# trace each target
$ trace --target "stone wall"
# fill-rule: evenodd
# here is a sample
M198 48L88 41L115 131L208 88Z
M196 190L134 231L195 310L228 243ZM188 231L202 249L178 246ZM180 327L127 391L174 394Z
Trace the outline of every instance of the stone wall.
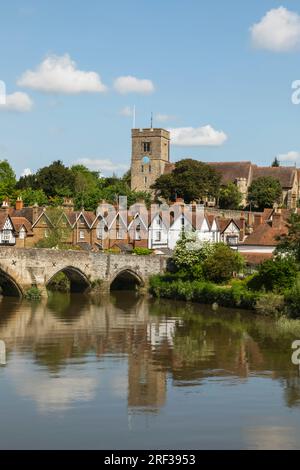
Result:
M146 286L151 275L163 272L165 270L168 257L155 255L145 256L140 256L128 254L98 253L68 250L67 251L48 249L25 249L13 247L0 247L0 279L4 277L14 283L20 292L23 293L32 286L35 285L42 290L45 290L48 283L58 271L63 271L70 277L71 281L80 282L87 286L99 285L103 291L108 291L111 284L118 275L125 272L134 277L141 286Z

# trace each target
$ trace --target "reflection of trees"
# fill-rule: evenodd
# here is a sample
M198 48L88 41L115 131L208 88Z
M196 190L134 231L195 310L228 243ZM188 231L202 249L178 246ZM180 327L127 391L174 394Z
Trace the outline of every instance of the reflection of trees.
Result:
M19 302L5 298L0 317L0 339L5 339L9 356L9 352L22 350L33 355L35 361L52 373L56 373L63 367L67 367L71 359L84 365L87 354L100 358L107 354L126 356L128 361L128 406L155 410L165 402L167 372L173 377L175 385L191 384L212 376L234 377L239 381L244 380L251 374L259 375L281 381L288 406L300 405L300 386L297 368L291 364L291 337L282 333L271 320L257 319L245 312L224 310L212 311L210 307L167 301L148 300L131 292L100 298L89 298L82 296L52 295L49 300L39 303Z

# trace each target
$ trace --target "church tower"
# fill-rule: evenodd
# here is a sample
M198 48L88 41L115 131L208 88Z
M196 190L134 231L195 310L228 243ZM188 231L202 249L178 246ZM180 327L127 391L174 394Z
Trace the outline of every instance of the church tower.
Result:
M159 128L149 128L147 129L132 129L131 133L132 141L131 174L131 189L141 191L151 191L150 188L153 183L155 183L156 179L164 173L165 165L169 163L170 153L170 134L167 130Z

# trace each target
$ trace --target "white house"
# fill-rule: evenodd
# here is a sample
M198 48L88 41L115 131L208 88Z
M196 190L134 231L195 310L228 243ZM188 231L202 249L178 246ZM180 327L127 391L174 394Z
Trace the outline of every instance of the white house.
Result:
M1 214L0 215L0 245L15 245L16 241L14 227L11 219L9 215L5 213Z

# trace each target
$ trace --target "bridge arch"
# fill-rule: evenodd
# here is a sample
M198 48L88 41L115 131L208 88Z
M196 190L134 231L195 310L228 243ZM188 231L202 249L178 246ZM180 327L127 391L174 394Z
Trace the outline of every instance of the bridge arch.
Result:
M70 291L73 293L82 293L88 290L91 286L90 282L86 275L79 269L73 266L67 266L56 271L45 283L47 288L50 285L54 278L57 274L62 273L66 275L70 282Z
M16 280L15 277L8 272L0 268L0 295L12 297L17 297L21 298L23 295L23 291L19 284Z
M135 271L130 268L123 268L115 274L110 283L110 290L134 290L139 287L143 287L145 283L142 277Z

